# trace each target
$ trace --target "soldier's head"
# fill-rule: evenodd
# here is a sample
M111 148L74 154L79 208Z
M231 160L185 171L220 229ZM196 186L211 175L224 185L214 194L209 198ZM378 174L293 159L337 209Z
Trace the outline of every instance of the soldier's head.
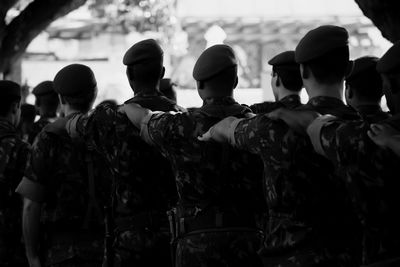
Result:
M392 113L400 113L400 41L398 41L384 54L377 64L377 70L381 75L383 83L383 89L387 102L389 108Z
M357 109L358 105L369 104L380 104L381 99L383 95L382 84L382 80L379 74L376 70L376 66L379 58L371 56L365 56L354 60L352 70L349 76L346 77L346 89L345 94L347 103L353 107Z
M135 44L130 48L128 49L123 58L123 64L127 66L126 73L131 87L136 94L144 90L149 91L158 91L160 80L163 78L165 71L163 64L163 51L159 44L154 39L146 39Z
M277 55L267 62L272 66L272 74L271 85L275 98L277 101L283 98L284 96L292 94L300 94L303 85L300 73L300 69L299 64L295 62L295 55L294 51L287 51Z
M56 75L54 79L54 88L59 96L61 104L64 112L66 108L77 111L82 112L86 112L90 110L97 95L97 83L93 72L88 66L80 64L71 64L61 69Z
M168 78L163 78L165 79L161 79L160 84L160 92L165 96L171 100L173 100L175 103L177 100L175 87L177 87L177 85Z
M59 99L57 94L54 89L54 85L53 81L44 81L40 83L32 90L32 94L34 94L36 98L35 104L36 106L39 110L41 116L45 116L54 117L56 114L57 110L59 106Z
M348 34L347 30L341 27L329 25L324 25L309 31L300 41L295 50L295 56L296 62L300 64L300 70L304 85L310 96L311 90L321 90L326 87L339 86L343 91L343 82L346 75L349 72L351 64L349 60Z
M238 85L237 66L237 62L235 54L232 48L226 45L214 45L203 51L196 63L193 70L193 76L197 83L198 93L202 99L217 97L232 96L233 90Z
M0 80L0 117L7 120L11 123L16 127L18 126L20 120L21 112L21 89L20 85L12 81L4 80Z

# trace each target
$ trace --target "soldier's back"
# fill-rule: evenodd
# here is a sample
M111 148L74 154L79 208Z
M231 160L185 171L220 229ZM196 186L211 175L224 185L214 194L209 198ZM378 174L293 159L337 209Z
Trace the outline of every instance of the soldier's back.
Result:
M15 190L24 173L29 155L29 145L22 141L17 135L15 127L5 120L0 119L0 266L22 266L27 264L24 253L24 249L21 240L22 236L21 229L21 223L20 210L22 204L20 198L15 192Z
M176 220L182 222L177 232L179 236L177 241L176 266L197 266L226 264L228 266L257 266L262 263L256 253L261 244L262 236L261 232L257 229L255 217L264 208L262 194L262 167L260 159L246 152L236 150L228 146L212 143L205 143L198 141L197 137L205 132L214 124L223 118L229 116L236 116L243 117L249 109L236 103L231 99L226 99L221 102L217 100L198 109L193 109L189 112L175 115L169 114L164 114L158 119L151 120L148 126L151 137L167 156L171 163L176 174L176 184L179 196Z

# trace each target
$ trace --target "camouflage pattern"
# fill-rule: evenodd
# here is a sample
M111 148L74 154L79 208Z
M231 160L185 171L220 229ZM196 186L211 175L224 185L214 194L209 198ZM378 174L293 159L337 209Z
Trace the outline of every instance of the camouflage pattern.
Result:
M292 94L294 95L289 95L276 102L265 102L251 105L250 108L253 112L257 114L264 113L268 113L279 108L283 108L294 109L302 105L300 98L300 96L296 95Z
M389 150L385 150L378 147L368 138L369 121L357 121L347 122L339 120L334 120L323 126L319 136L323 154L339 168L343 169L347 172L344 181L358 218L362 225L362 264L368 264L398 256L400 255L400 220L397 214L399 199L398 189L399 187L398 170L399 158ZM400 130L400 116L396 115L383 121Z
M56 118L41 118L33 124L28 137L28 143L32 145L36 137L46 125L50 123L55 121Z
M83 140L105 158L114 175L113 210L114 215L113 220L116 228L114 230L115 239L113 243L114 255L114 266L166 266L170 263L168 227L166 212L176 201L177 197L172 170L167 160L156 150L147 144L140 138L138 129L134 127L127 117L116 108L106 104L97 106L89 115L79 115L74 118L76 136ZM179 111L183 109L170 100L163 96L138 94L127 102L133 102L152 109L166 111Z
M21 141L17 136L16 128L10 123L3 119L0 119L0 266L22 266L27 264L25 257L24 248L21 240L22 236L21 229L21 201L19 196L14 192L19 182L22 178L28 159L30 150L29 145Z
M176 267L191 266L195 267L200 266L227 266L231 267L254 266L263 266L261 260L256 253L260 246L260 241L264 236L260 233L256 232L225 231L223 232L210 232L198 234L188 235L180 239L177 246L177 258Z
M346 198L341 191L340 185L336 182L334 169L331 163L314 152L308 139L295 133L282 121L273 121L263 114L258 116L240 121L234 131L234 142L235 146L260 156L264 163L264 187L268 210L267 226L265 230L266 238L264 242L265 247L263 254L269 266L349 266L352 260L350 256L354 251L348 252L346 245L352 247L356 241L351 240L355 233L351 231L356 228L352 214L346 208ZM353 117L357 118L356 114L341 101L337 99L325 97L318 97L310 100L306 105L299 107L299 109L310 109L337 114L339 116Z
M242 117L251 110L246 107L239 105L230 96L219 99L207 99L202 107L186 113L159 113L151 117L147 125L142 128L142 137L148 142L154 145L167 156L171 163L175 176L179 199L180 218L198 225L194 227L187 227L178 243L176 266L214 266L208 264L210 260L216 264L228 262L261 262L256 253L261 243L261 237L255 233L256 229L254 217L264 210L261 186L262 177L260 160L248 153L236 150L226 145L200 142L196 138L205 132L215 123L228 116ZM204 232L204 228L218 228L213 218L208 224L200 221L216 217L217 212L224 218L228 217L231 219L222 219L221 228L213 232ZM230 232L226 227L249 227L253 229L251 232L243 231ZM212 249L213 253L208 254Z
M379 122L386 119L390 117L389 113L383 111L381 107L378 105L363 105L357 107L357 110L361 118L369 123L374 123Z
M34 194L36 199L43 199L41 219L43 226L42 246L45 264L51 266L69 266L69 262L73 261L75 266L85 266L88 262L93 266L100 265L103 257L103 242L104 230L102 209L106 198L109 194L109 183L103 169L99 167L101 161L89 152L83 144L73 143L64 128L68 117L47 125L39 135L33 145L31 159L24 177L17 190L25 197L31 199ZM90 195L89 176L89 171L93 171L94 185L94 196ZM93 197L97 205L89 207ZM89 170L89 165L99 163L98 165ZM37 188L44 187L44 193Z

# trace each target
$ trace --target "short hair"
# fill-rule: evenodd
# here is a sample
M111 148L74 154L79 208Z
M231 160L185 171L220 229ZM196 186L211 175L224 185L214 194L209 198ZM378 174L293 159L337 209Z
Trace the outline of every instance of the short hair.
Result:
M348 70L349 64L349 50L347 46L337 48L329 52L322 56L307 62L301 63L305 66L309 68L318 82L324 84L333 84L341 81L345 77Z
M8 115L13 105L20 102L21 98L20 96L4 96L0 97L0 116L2 116L3 117Z
M355 76L350 79L346 79L346 84L350 86L352 90L356 93L358 97L364 100L376 101L380 101L383 95L383 88L382 90L383 84L382 79L379 73L373 68L363 72Z
M234 89L236 83L237 75L237 66L233 66L231 67L226 69L213 76L212 77L200 82L204 82L208 84L212 87L215 87L217 91L218 90L224 90L228 92L229 91Z
M37 97L37 101L40 106L41 107L47 111L56 112L59 105L59 99L57 93L53 92L55 93L52 93L40 96Z
M82 112L86 112L90 110L93 103L95 99L97 93L97 89L95 87L95 89L85 93L75 96L62 96L66 103L70 105L71 107L72 108Z
M295 69L289 69L281 68L273 66L273 70L272 68L273 73L276 73L281 80L283 84L284 87L289 90L294 92L298 92L302 89L303 85L303 81L302 81L299 68Z
M127 73L129 77L129 79L133 80L135 82L139 82L149 84L156 84L160 81L163 66L161 62L159 61L147 60L134 64L136 65L131 65L127 66Z

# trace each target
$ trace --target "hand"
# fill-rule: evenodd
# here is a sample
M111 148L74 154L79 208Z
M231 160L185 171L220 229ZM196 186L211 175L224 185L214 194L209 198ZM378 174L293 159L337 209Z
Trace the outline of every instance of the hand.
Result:
M280 108L280 109L275 110L267 114L268 117L274 120L282 120L291 128L295 131L299 133L305 134L308 127L319 115L317 112L308 110L289 110L284 108Z
M390 126L385 124L371 124L370 129L367 133L370 139L377 145L381 147L387 148L391 148L392 147L397 145L395 144L400 142L400 132L396 130Z
M212 140L218 142L228 142L229 134L231 127L232 123L238 118L232 117L227 117L216 124L210 128L207 132L202 135L198 137L198 140L203 141L210 141Z

